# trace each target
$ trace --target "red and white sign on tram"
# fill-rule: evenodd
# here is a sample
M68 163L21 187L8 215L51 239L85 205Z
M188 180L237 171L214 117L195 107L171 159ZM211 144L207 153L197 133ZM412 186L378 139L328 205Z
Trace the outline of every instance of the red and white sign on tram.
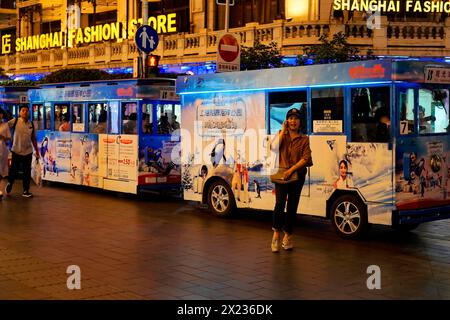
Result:
M221 72L240 71L240 46L238 41L234 35L230 34L224 34L220 39L218 43L217 58L217 65L216 72Z

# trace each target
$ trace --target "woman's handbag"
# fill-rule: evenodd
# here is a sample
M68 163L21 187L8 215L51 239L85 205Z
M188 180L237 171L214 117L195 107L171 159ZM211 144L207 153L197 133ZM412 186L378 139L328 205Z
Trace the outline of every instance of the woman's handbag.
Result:
M273 173L270 177L271 182L277 184L287 184L295 182L299 180L298 173L299 172L295 171L290 175L288 179L284 179L284 175L288 168L278 168L278 170L274 175Z

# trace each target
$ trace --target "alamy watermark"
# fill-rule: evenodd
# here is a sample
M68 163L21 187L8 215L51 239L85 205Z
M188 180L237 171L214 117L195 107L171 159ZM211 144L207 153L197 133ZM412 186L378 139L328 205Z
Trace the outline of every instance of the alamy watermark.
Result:
M370 291L375 289L380 290L381 288L381 270L379 266L377 265L371 265L367 267L367 271L365 272L370 275L367 280L366 283L367 287Z
M71 265L67 267L66 272L66 273L70 275L67 280L66 284L68 289L71 290L80 290L81 288L81 270L79 266L77 265Z

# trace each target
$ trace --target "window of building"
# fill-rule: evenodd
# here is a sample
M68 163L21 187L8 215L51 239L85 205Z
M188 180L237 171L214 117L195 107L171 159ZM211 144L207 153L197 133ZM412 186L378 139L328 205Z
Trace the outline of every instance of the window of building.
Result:
M176 13L176 26L177 32L190 32L190 12L189 1L181 0L163 0L165 1L153 2L149 2L149 17L152 16L165 15L171 13ZM141 6L141 1L139 1L139 6ZM140 8L138 12L143 12Z
M88 105L89 133L95 133L102 134L107 133L107 103L90 103Z
M311 92L312 96L311 100L312 126L313 132L318 133L324 132L325 133L342 133L344 126L344 118L343 107L344 105L343 88L325 88L323 89L313 89Z
M93 13L88 15L88 18L89 26L101 25L111 23L117 22L117 12L118 11L114 10L113 11L109 11L93 14Z
M399 125L399 129L400 135L404 135L411 134L415 132L414 108L414 89L409 88L407 89L401 89L399 93L399 104L400 110Z
M255 22L259 22L260 24L267 23L271 23L277 19L285 19L285 0L263 0L259 1L249 0L234 0L235 5L230 7L230 13L229 28L244 27L246 23ZM224 29L225 21L225 5L217 5L216 16L216 23L215 30L219 30Z
M152 115L153 105L151 104L143 104L142 109L142 123L141 128L142 126L142 132L145 134L149 134L153 133L153 113Z
M307 95L306 91L290 91L288 92L275 92L269 93L269 114L270 128L269 134L276 134L282 127L283 122L285 121L287 112L293 108L300 110L300 118L301 116L300 124L302 133L307 133Z
M157 126L158 134L171 134L174 130L180 129L180 125L179 121L181 113L181 108L179 104L159 104L157 108Z
M441 90L419 89L419 103L418 107L419 133L422 134L445 133L449 127L449 99L448 90Z
M122 103L121 111L122 113L122 133L127 134L137 134L137 104L133 102L134 103L130 103L128 102L126 103Z
M61 31L61 21L59 20L55 21L53 21L43 22L41 26L41 34L44 34L57 32Z
M72 115L72 131L75 132L84 132L85 128L85 127L84 104L81 103L77 103L72 105L73 114Z
M391 128L390 119L390 93L389 87L360 87L360 88L351 88L351 99L352 121L351 125L352 131L351 142L389 142L391 136L390 132Z

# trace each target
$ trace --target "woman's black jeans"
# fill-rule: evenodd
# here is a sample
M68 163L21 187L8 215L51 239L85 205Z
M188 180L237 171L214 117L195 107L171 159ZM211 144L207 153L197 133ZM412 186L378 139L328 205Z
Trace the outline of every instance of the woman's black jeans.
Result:
M305 180L305 175L299 175L299 181L288 184L275 184L276 200L275 208L273 214L273 230L280 231L284 230L286 232L290 234L293 232L293 229L296 218L297 210L303 185ZM287 213L285 213L286 201L287 197Z

